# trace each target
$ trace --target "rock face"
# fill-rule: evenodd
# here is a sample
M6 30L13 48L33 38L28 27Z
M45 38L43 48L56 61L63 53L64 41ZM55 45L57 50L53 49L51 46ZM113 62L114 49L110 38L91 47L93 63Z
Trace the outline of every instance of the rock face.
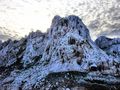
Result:
M89 31L85 25L83 23L79 17L72 15L67 17L62 18L59 16L55 16L49 29L47 33L42 33L39 31L30 33L28 37L24 38L19 41L13 41L9 40L3 43L1 43L0 48L0 68L1 72L0 77L0 88L3 90L34 90L38 89L43 90L66 89L81 88L80 86L83 85L91 86L94 83L101 84L116 85L120 85L120 72L119 51L116 50L116 46L113 47L110 46L115 42L113 39L113 43L109 44L112 39L105 38L106 37L100 38L97 39L95 44L91 39L89 33ZM109 55L105 52L107 52L111 53L112 48L117 52L116 57L112 55ZM118 38L117 40L116 38L116 43L119 42ZM103 45L105 42L109 42L109 43ZM109 48L109 50L107 49L103 49L105 48ZM118 47L120 47L119 44ZM116 87L118 86L113 86Z
M113 38L115 39L108 38L104 36L100 36L102 37L97 38L95 42L97 45L109 55L111 55L117 58L117 57L120 58L120 38Z

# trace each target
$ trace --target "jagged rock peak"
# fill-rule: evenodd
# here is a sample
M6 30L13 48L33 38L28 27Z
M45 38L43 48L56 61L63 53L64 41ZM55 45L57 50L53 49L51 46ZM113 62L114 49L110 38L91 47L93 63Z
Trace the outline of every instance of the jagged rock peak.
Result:
M47 34L48 33L43 33L39 30L38 30L34 32L33 31L29 33L28 38L29 39L34 39L35 38L44 36L44 38Z
M95 42L101 49L109 47L116 44L120 44L120 38L112 38L114 39L110 38L109 38L105 36L102 36L98 37L95 41Z
M83 70L91 68L92 64L96 63L95 64L97 68L101 63L98 62L102 62L102 61L106 63L106 62L109 58L105 53L96 46L93 42L90 37L89 32L87 28L78 16L70 15L70 16L62 18L60 16L56 16L53 18L51 27L49 33L49 39L45 48L41 62L42 61L47 62L47 64L52 63L51 65L51 67L56 67L55 66L55 62L58 67L57 66L56 70L53 68L50 69L54 71L66 70L80 70L81 67L85 69L81 69ZM92 63L90 66L89 63ZM65 64L66 62L66 66ZM89 67L86 67L87 66ZM61 67L63 68L60 68Z
M73 15L69 15L71 16L61 18L61 17L57 15L58 16L56 16L53 18L51 28L49 32L51 37L52 35L55 39L56 38L60 36L64 36L67 32L74 32L74 31L79 33L79 35L84 35L81 37L89 37L89 31L83 23L81 19L77 16Z
M112 56L120 58L120 38L112 38L114 39L103 36L98 37L95 41L95 44L96 42L97 46L100 46L98 47L105 51L108 55L112 55Z

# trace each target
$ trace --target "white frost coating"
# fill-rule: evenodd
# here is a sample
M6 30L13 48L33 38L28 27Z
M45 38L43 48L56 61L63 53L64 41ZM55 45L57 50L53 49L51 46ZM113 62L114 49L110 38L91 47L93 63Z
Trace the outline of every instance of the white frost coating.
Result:
M34 50L32 45L30 44L31 45L27 45L26 51L28 52L25 52L25 54L23 58L23 61L25 64L26 65L32 62L31 59L33 59L28 56L34 57L32 56L36 56L36 52ZM24 65L24 67L25 67L25 66Z
M84 79L91 80L98 80L103 81L103 79L106 83L112 83L119 82L120 84L120 80L117 80L116 77L120 75L120 66L118 58L115 57L111 55L109 55L101 49L91 40L88 29L87 28L83 23L79 17L73 15L63 18L59 17L61 16L55 16L52 22L52 24L49 30L46 34L39 32L33 32L27 37L26 38L26 44L24 47L23 51L14 55L22 56L19 60L21 61L14 64L10 64L10 67L15 66L19 66L19 64L23 64L20 66L24 66L20 69L15 67L17 69L11 71L9 76L6 76L8 81L12 81L9 84L8 88L15 90L20 89L26 90L38 87L40 85L44 82L44 80L50 73L74 71L87 73L87 77L82 78ZM0 83L0 87L4 88L5 83L3 83L3 87ZM114 77L113 79L111 78L108 82L109 76ZM6 77L1 80L6 81ZM3 60L2 63L6 64ZM105 73L108 76L104 76ZM4 52L4 47L1 51L3 50ZM13 77L12 79L8 77ZM14 59L16 60L15 63L18 59ZM18 43L19 41L16 43L19 45ZM14 50L13 48L12 53ZM0 64L3 66L5 65ZM23 54L20 53L22 52Z
M120 57L120 38L113 38L113 39L105 37L106 36L102 36L98 38L97 38L95 42L97 45L109 55L115 56L114 57L119 59Z
M38 31L36 32L29 33L31 34L29 35L27 41L27 45L24 56L23 55L22 63L24 63L24 67L26 67L26 65L28 65L34 62L36 60L33 60L37 58L34 57L40 57L38 59L40 59L42 54L44 50L45 44L46 43L45 38L47 38L46 35Z

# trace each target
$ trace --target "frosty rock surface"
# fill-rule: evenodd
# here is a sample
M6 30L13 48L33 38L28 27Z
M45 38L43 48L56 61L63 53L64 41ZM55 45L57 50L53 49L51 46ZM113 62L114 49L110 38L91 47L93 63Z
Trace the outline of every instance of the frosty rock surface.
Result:
M120 68L119 57L115 57L112 55L107 55L103 48L107 46L108 48L109 46L110 45L103 46L105 45L101 44L102 39L98 39L95 44L91 39L89 33L89 31L79 17L73 15L66 17L62 18L59 16L55 16L52 21L51 27L49 28L47 33L43 33L39 32L40 31L30 33L30 35L22 40L16 42L14 41L9 41L2 43L4 45L0 46L0 56L2 57L0 60L0 66L1 70L3 70L0 76L0 88L4 90L4 89L13 90L20 90L18 89L26 90L39 89L43 90L45 89L62 88L66 87L64 88L70 87L68 88L73 88L82 84L90 84L90 82L101 84L120 84ZM109 42L109 39L105 38L105 42L102 43ZM17 46L17 50L13 47ZM16 54L12 55L11 51L12 52ZM15 65L15 67L19 66L19 68L14 68ZM11 69L6 69L11 66ZM19 52L19 54L17 54L14 52ZM5 69L4 70L1 68L5 67ZM16 63L17 61L17 64L13 64ZM19 59L17 58L20 57ZM70 84L73 83L75 84Z
M100 36L102 37L97 38L95 42L97 45L109 55L113 55L112 56L120 58L120 38L113 38L113 39L105 37L106 36Z

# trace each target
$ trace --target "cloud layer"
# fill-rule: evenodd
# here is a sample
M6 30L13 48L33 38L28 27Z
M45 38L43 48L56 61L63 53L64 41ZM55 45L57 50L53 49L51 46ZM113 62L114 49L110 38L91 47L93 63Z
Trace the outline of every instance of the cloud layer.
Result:
M0 27L4 27L7 29L0 29L0 33L1 39L4 39L5 36L7 36L6 39L9 38L18 38L27 34L31 31L40 30L44 32L48 30L46 29L50 26L52 18L56 15L64 16L72 14L77 15L81 18L82 18L83 22L87 25L90 30L92 38L94 39L99 36L104 35L112 37L119 37L120 31L120 1L118 0L71 0L73 1L69 0L0 0Z

